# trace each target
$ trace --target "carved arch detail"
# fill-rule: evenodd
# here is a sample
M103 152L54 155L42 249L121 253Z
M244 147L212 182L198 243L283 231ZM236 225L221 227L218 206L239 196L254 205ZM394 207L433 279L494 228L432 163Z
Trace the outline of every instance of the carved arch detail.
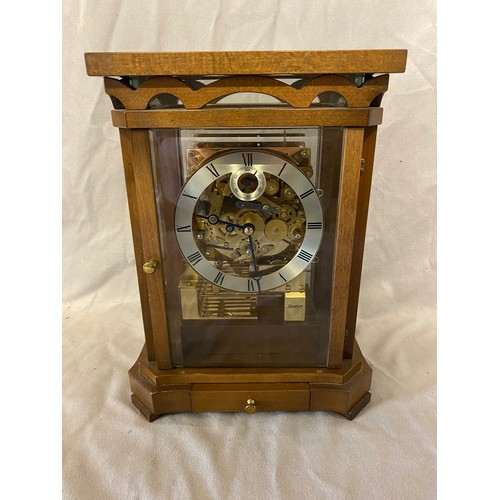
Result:
M322 75L291 85L270 77L258 76L245 76L225 77L196 89L191 88L188 84L177 78L165 76L153 77L145 81L136 90L123 81L105 77L105 90L107 94L121 102L126 109L142 110L147 109L151 99L161 94L170 94L179 100L186 109L199 109L211 102L215 102L227 96L240 93L257 93L271 96L295 108L307 108L317 96L326 92L334 92L340 94L345 100L348 107L368 107L375 99L386 91L388 87L389 75L385 74L371 79L359 87L346 77L339 75Z

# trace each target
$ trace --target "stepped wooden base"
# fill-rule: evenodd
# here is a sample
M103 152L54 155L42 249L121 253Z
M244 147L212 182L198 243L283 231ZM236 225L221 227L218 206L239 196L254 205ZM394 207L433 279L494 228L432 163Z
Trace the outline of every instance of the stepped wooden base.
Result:
M155 368L155 363L148 362L145 349L129 372L132 394L132 402L150 423L163 414L193 412L245 412L250 413L280 411L325 411L336 412L351 420L362 410L370 400L370 390L372 371L356 344L352 360L344 360L342 367L338 369L312 368L179 368L168 370L159 370Z

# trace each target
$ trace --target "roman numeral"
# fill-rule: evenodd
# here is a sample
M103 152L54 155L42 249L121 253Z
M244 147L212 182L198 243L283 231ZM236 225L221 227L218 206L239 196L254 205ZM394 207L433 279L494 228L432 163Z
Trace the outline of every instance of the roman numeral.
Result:
M300 195L300 198L303 199L305 198L314 192L314 190L312 187L311 189L307 191Z
M250 279L248 279L248 291L250 292L254 292L255 290L254 284L254 280Z
M252 153L242 153L243 159L244 164L246 167L253 166L253 157Z
M308 222L307 225L307 229L322 229L322 222Z
M297 256L301 259L307 262L309 262L312 260L313 256L313 255L308 252L304 250L301 250L298 254Z
M197 199L197 197L190 195L186 193L182 193L182 197L183 196L187 197L196 201Z
M218 172L212 163L206 166L206 167L214 177L214 178L218 178L219 177L219 173Z
M280 277L283 281L283 282L287 282L287 279L280 273L278 273Z
M191 232L191 226L189 225L185 225L187 226L177 226L176 229L177 232Z
M213 281L213 283L220 285L222 285L225 276L224 273L220 272L219 272L218 273Z
M203 257L202 256L200 253L199 251L195 252L189 256L187 256L187 260L193 265L195 265L201 261Z
M278 178L280 176L287 164L286 162L285 162L278 174Z

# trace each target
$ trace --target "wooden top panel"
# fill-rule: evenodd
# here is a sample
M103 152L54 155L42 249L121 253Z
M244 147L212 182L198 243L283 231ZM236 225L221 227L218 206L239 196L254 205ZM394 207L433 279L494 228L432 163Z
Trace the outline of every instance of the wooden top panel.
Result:
M347 73L401 73L405 71L407 55L407 50L348 50L326 51L274 51L240 52L138 52L130 53L124 52L86 53L85 58L88 76L153 76L160 75L183 76L213 76L246 74L278 76Z

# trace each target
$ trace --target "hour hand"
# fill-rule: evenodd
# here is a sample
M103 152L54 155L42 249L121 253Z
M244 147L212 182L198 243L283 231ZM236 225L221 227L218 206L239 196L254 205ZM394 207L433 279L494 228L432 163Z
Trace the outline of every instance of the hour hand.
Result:
M224 224L228 227L232 228L237 227L235 228L243 229L243 226L240 225L229 221L221 220L218 216L214 214L206 215L201 214L197 214L197 216L203 218L207 220L209 224L213 225L220 224Z

